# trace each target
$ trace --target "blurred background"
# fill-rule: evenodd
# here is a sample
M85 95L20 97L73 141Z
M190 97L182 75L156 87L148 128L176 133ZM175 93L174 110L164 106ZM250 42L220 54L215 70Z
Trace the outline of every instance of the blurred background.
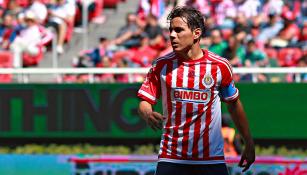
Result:
M282 175L307 174L307 107L307 0L302 0L0 0L0 163L0 174L17 175L85 174L132 175L136 174L147 175L154 174L161 132L153 132L137 115L138 100L135 95L153 60L172 51L168 35L168 25L167 16L174 6L185 5L194 7L202 12L205 22L205 31L201 40L201 48L209 50L228 59L234 68L234 78L239 89L245 108L256 145L257 159L255 164L247 174L271 174ZM230 174L240 174L240 170L236 165L244 145L227 113L223 106L223 132L227 160ZM161 112L160 101L155 108Z

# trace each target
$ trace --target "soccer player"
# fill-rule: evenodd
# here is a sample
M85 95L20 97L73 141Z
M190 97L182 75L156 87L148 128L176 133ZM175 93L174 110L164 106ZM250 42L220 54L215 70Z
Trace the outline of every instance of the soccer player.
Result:
M141 87L138 92L138 96L141 100L139 107L140 115L152 129L163 129L163 132L160 145L159 158L156 171L156 175L224 175L228 174L224 158L223 147L223 139L221 133L221 100L227 103L228 109L237 128L241 134L245 142L245 147L239 164L245 172L255 160L255 153L254 144L250 133L248 124L243 107L239 99L239 90L235 87L232 75L232 70L231 66L227 60L207 50L202 50L199 43L201 36L204 31L204 21L200 12L190 7L177 7L172 10L168 17L170 24L169 31L173 52L155 60ZM156 103L160 96L162 98L163 106L163 115L155 111L152 106Z

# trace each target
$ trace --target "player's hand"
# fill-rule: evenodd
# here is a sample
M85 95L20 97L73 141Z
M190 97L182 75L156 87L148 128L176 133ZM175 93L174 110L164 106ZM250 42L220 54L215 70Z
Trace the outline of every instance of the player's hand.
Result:
M149 126L154 130L162 129L163 122L164 118L163 115L159 114L161 113L155 112L151 112L151 113L147 115L146 121Z
M254 163L255 159L255 149L254 144L251 140L250 142L247 142L245 146L244 150L242 154L241 159L239 163L239 167L242 167L243 168L242 172L244 172L249 169L250 166Z

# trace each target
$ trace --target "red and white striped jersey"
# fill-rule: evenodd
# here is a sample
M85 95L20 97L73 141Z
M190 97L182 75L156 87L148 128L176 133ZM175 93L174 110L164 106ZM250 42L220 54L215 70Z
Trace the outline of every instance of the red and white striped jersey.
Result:
M174 52L168 54L156 60L146 77L144 82L138 92L138 97L154 105L160 97L162 98L163 110L163 114L166 118L163 124L163 131L160 146L159 157L159 161L165 161L177 163L194 164L203 164L224 163L223 140L221 133L221 106L220 97L225 101L230 101L238 99L238 91L234 86L232 78L232 68L227 60L209 51L204 50L204 56L199 59L186 61L176 56ZM225 87L232 87L231 94L227 93L230 90L221 91Z

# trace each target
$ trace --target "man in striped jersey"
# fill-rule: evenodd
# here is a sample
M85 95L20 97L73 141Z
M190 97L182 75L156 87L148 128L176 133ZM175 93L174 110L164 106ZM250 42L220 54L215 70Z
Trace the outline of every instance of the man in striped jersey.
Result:
M138 92L138 96L141 100L139 107L140 116L154 129L163 129L163 132L160 145L159 158L156 175L186 175L190 174L209 175L224 175L228 174L224 159L223 146L223 139L221 133L221 104L220 100L226 102L230 113L235 124L245 141L245 146L239 166L243 167L243 171L246 171L255 160L255 151L253 142L244 110L240 101L238 89L234 85L231 66L227 60L207 50L201 50L199 41L204 30L204 23L203 18L200 12L190 7L177 7L167 16L170 23L170 38L173 49L173 52L159 58L154 62L141 87ZM153 110L152 105L154 105L161 96L163 107L163 115Z

